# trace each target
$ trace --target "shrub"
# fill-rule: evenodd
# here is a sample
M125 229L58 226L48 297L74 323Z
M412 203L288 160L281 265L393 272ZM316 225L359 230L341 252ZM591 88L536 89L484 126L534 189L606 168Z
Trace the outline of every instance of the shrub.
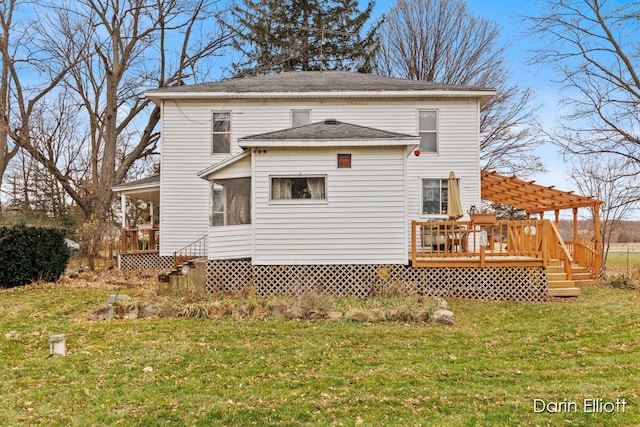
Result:
M17 225L6 227L0 227L0 286L5 288L23 285L39 280L56 281L65 270L70 254L64 239L64 231L59 229L50 229L39 227L28 227L24 225Z
M635 280L633 278L623 275L615 275L607 279L606 284L607 286L618 289L631 290L637 290L639 287Z

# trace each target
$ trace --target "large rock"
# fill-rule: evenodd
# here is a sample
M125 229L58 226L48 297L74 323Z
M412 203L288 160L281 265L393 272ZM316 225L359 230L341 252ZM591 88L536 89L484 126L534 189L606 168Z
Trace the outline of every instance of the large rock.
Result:
M429 321L429 320L431 316L428 310L422 310L417 313L415 317L417 322L424 322L422 323Z
M440 324L450 326L455 324L453 312L452 312L448 310L438 310L434 312L433 317L434 322Z
M342 312L338 311L330 311L329 313L328 311L326 318L331 321L338 321L342 320L343 316Z
M113 305L110 304L99 308L89 311L89 320L96 320L100 321L113 319L115 315L115 311Z
M376 308L369 310L369 316L370 320L375 321L385 321L386 319L386 315L385 313L382 309Z
M435 307L435 311L440 310L448 310L448 305L447 301L442 298L437 298Z
M129 304L123 307L123 318L129 320L137 319L139 316L139 309L137 304Z
M369 315L367 311L357 308L351 308L345 313L344 317L346 320L359 321L363 322L364 321L368 321L369 319Z

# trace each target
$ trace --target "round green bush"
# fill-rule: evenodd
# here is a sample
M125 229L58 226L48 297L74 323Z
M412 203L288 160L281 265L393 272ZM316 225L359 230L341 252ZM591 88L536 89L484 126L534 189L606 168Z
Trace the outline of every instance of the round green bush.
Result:
M59 229L50 229L39 227L29 227L25 225L17 225L6 227L0 227L0 287L7 288L27 284L38 280L51 281L57 281L64 271L68 262L70 254L64 239L64 231Z

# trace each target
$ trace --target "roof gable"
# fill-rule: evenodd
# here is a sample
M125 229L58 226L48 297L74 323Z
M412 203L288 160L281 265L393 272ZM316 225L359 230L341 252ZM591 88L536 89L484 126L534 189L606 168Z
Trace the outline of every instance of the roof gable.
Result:
M358 125L343 122L332 119L327 119L323 121L300 126L261 134L243 137L241 140L362 140L383 139L387 140L404 139L415 139L415 136L386 131Z

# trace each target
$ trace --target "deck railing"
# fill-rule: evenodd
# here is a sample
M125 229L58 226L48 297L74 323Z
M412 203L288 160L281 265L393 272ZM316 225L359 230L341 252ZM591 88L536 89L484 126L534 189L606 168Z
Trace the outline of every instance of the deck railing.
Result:
M157 251L159 247L159 228L156 226L142 224L136 227L129 227L121 230L121 253L128 253L144 251Z
M478 224L468 221L412 221L411 258L413 265L423 263L448 265L455 262L462 264L485 266L488 259L497 260L511 256L516 264L519 258L533 261L545 266L553 259L562 260L570 281L572 266L574 262L586 267L593 271L598 259L594 248L583 242L565 244L555 224L548 220L518 220L516 221L498 221L493 224Z
M565 243L573 255L573 258L576 263L587 268L591 272L594 277L598 277L599 273L598 265L599 267L601 260L601 256L597 251L593 242L575 241L569 241Z
M549 235L550 241L551 258L562 260L565 272L568 280L572 280L572 274L573 258L568 248L564 242L560 234L558 229L554 223L547 222L547 227L550 231Z

